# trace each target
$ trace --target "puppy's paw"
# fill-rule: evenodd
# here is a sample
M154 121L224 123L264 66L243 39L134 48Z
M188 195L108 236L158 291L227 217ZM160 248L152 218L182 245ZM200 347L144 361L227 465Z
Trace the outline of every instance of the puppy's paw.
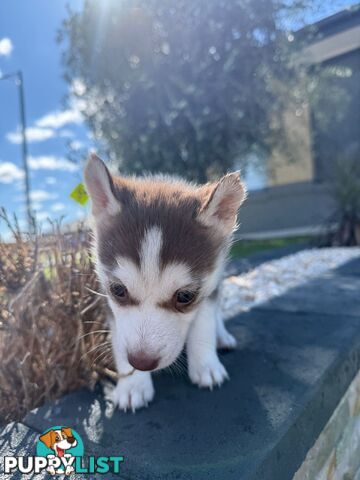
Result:
M74 467L73 467L69 465L68 465L65 470L65 475L72 475L70 474L74 473Z
M193 364L189 365L189 375L192 382L197 385L201 388L209 388L212 390L214 386L220 386L225 380L229 378L225 368L216 356L209 358L205 363Z
M49 474L55 476L56 472L54 466L48 466L50 467L46 467L48 468L46 469Z
M217 349L221 349L230 350L236 348L237 342L234 336L230 333L224 328L221 332L217 334Z
M139 371L135 371L134 373L126 377L120 378L116 386L112 391L110 395L110 399L114 404L116 406L125 411L130 410L133 412L140 408L145 407L153 400L155 391L153 385L150 373Z

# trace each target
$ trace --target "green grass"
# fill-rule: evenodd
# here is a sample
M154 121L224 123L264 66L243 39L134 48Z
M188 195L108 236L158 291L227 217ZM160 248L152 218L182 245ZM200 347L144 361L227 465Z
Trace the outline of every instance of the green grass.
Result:
M311 237L307 236L297 236L295 237L288 237L272 239L264 240L241 240L234 243L231 250L231 257L236 258L245 257L252 254L261 252L277 248L309 242L310 242Z

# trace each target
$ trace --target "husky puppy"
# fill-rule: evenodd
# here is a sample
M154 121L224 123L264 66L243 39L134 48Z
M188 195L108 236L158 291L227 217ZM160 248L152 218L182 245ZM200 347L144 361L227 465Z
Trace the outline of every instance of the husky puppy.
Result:
M216 182L198 186L168 176L150 176L138 178L111 175L104 163L93 153L85 166L85 183L92 202L94 225L96 268L100 283L106 294L112 315L109 320L114 357L119 376L118 382L112 393L112 400L122 410L135 410L148 404L155 397L151 372L172 365L186 345L189 378L200 387L212 388L223 383L228 375L217 354L217 348L235 348L236 340L225 328L218 304L219 287L237 218L237 212L247 193L238 172L227 174Z

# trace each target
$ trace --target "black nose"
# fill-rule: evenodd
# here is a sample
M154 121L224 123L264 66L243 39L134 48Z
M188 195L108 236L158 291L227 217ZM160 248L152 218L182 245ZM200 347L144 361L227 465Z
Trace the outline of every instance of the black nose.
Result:
M129 362L135 369L143 371L148 371L153 370L158 366L159 362L159 358L152 357L148 356L145 352L138 351L140 352L133 353L129 353L128 356L128 360Z
M67 437L67 441L71 444L73 444L75 442L75 438L73 437Z

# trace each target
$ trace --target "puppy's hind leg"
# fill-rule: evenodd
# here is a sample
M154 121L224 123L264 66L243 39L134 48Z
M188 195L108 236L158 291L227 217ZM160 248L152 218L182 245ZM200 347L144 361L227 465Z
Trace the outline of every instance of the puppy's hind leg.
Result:
M226 329L222 315L220 311L219 311L216 317L216 331L217 345L217 349L222 350L231 350L236 348L237 342L234 336Z
M214 300L216 302L214 308L215 308L216 324L216 337L217 349L222 350L231 350L236 348L237 341L233 335L229 333L225 326L224 321L223 315L220 307L221 307L219 295L219 290L217 290L217 294Z

